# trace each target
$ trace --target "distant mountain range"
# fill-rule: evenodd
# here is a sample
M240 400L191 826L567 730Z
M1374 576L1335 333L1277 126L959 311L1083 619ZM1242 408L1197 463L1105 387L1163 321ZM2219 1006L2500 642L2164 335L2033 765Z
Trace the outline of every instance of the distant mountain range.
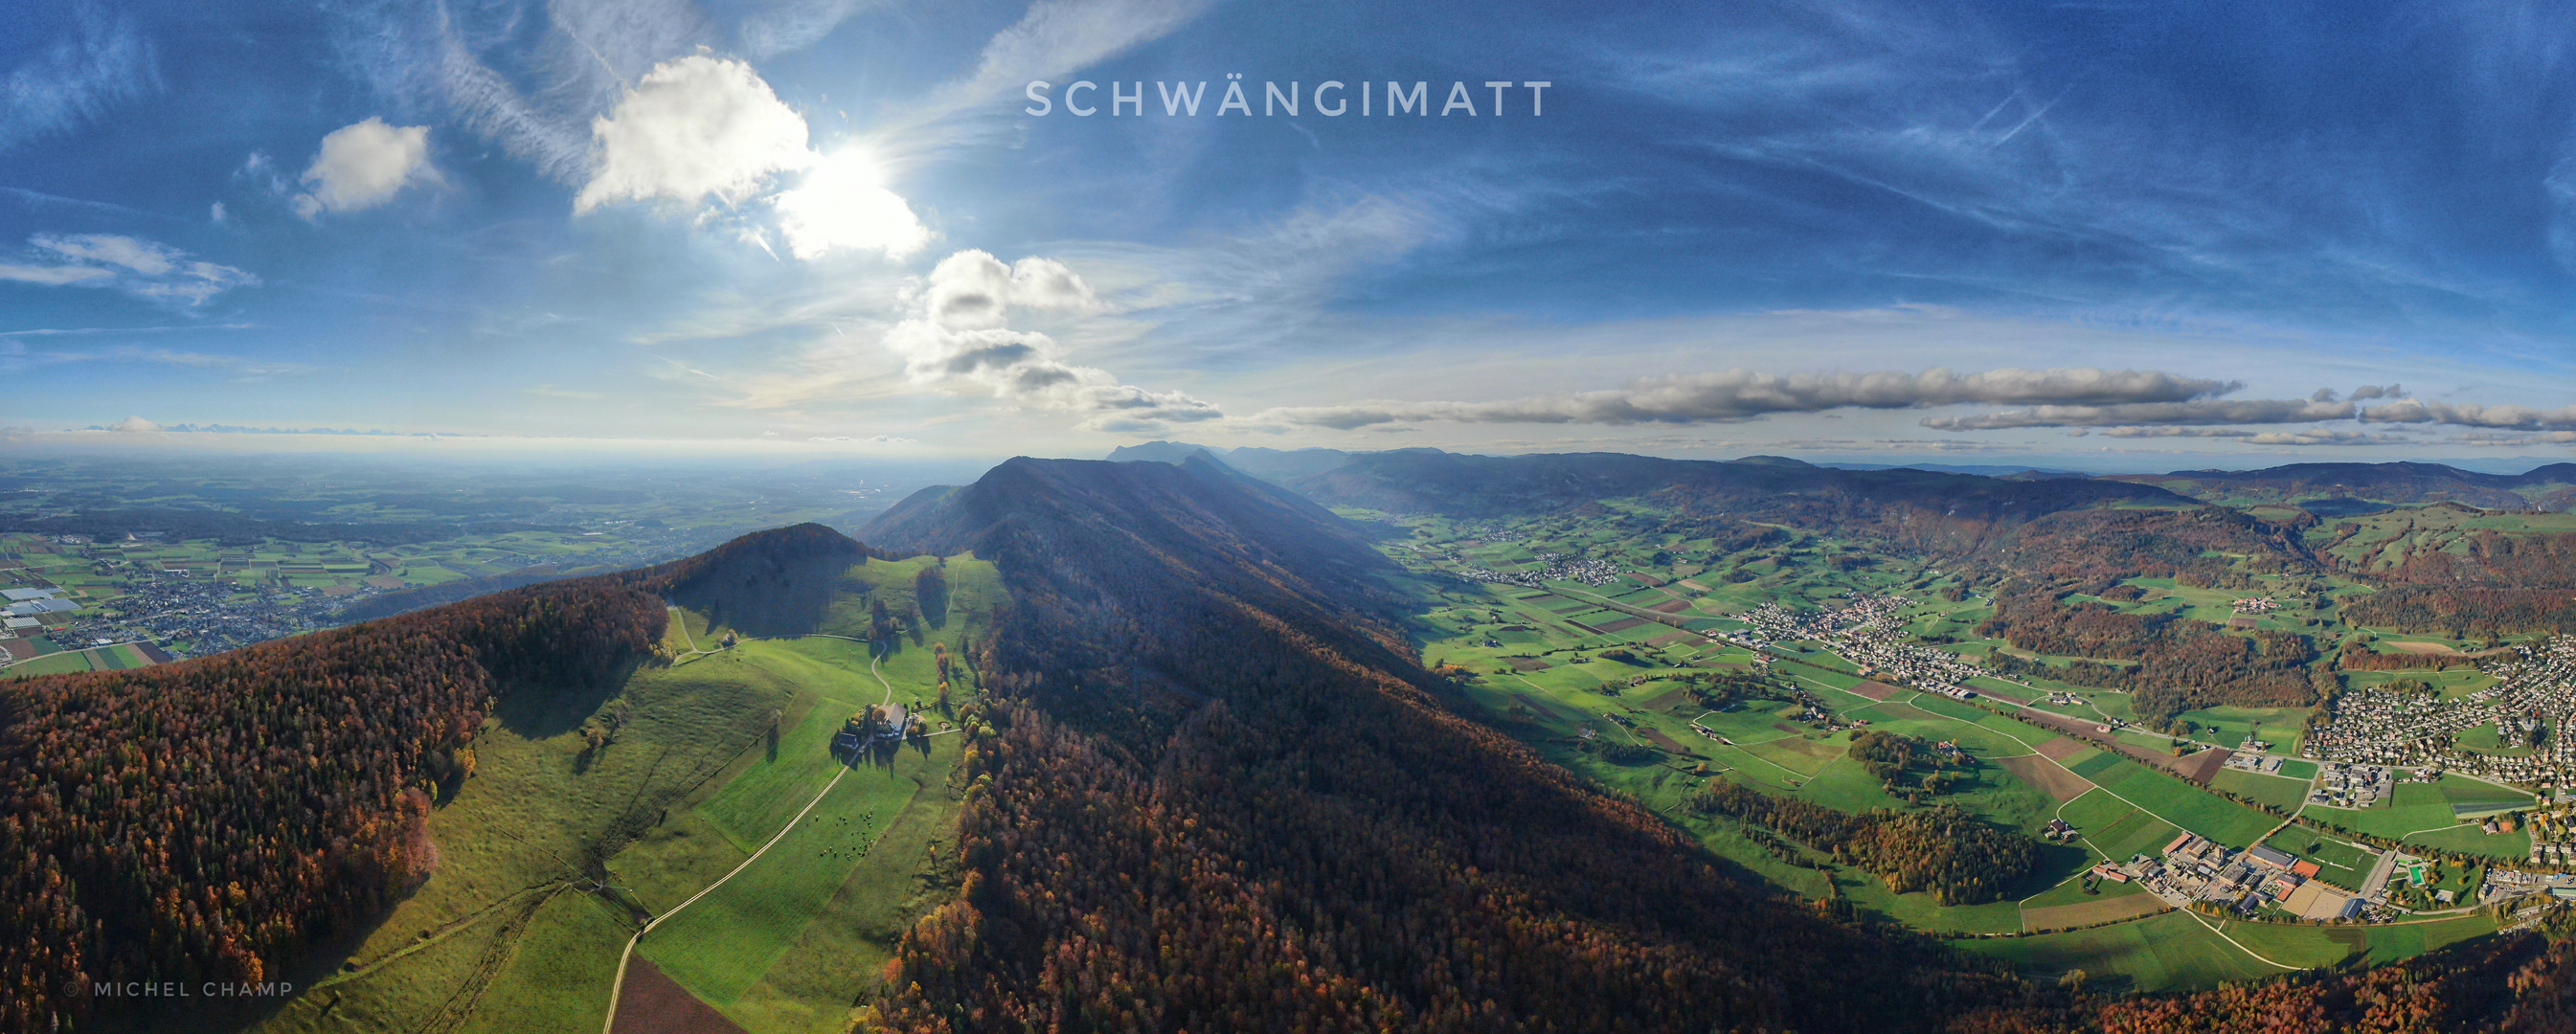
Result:
M2101 479L2155 486L2206 501L2236 504L2285 503L2304 506L2327 517L2357 511L2364 503L2419 504L2449 501L2490 509L2565 511L2576 507L2576 464L2555 462L2517 475L2479 473L2441 464L2400 462L2396 463L2306 463L2246 471L2198 470L2159 474L2111 475Z
M1723 462L1735 465L1858 472L1908 471L2014 480L2091 480L2152 486L2194 500L2235 505L2283 504L2300 506L2327 518L2398 506L2453 502L2489 509L2568 511L2576 508L2576 463L2550 463L2519 474L2486 473L2438 463L2303 463L2251 470L2198 470L2151 474L2098 475L2026 465L1810 463L1792 458L1756 455ZM1435 456L1460 456L1471 461L1589 455L1582 468L1596 471L1611 462L1632 477L1647 469L1624 461L1696 463L1613 454L1530 454L1518 457L1485 457L1426 448L1360 452L1313 448L1286 451L1254 447L1230 449L1163 440L1113 449L1108 460L1176 463L1201 452L1245 474L1294 487L1315 477L1379 457L1412 457L1393 462L1419 467Z

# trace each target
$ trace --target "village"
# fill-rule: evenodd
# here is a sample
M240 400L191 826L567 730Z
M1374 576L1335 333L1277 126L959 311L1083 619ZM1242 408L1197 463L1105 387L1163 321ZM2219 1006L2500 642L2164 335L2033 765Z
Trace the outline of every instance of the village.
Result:
M1919 689L1961 699L1978 696L1966 683L1974 677L1996 677L1992 671L1970 663L1957 654L1912 642L1899 613L1912 602L1891 594L1854 594L1847 605L1838 609L1796 612L1768 602L1742 616L1759 634L1739 637L1758 650L1779 642L1810 640L1832 643L1836 651L1860 667L1864 673L1893 678Z
M2550 735L2576 714L2576 639L2556 637L2537 648L2516 645L2510 657L2482 662L2480 669L2498 680L2497 684L2451 699L2422 682L2406 680L2349 690L2335 702L2329 718L2309 731L2301 754L2314 760L2350 765L2406 766L2433 771L2454 771L2494 781L2544 788L2565 786L2576 769L2576 744ZM2492 727L2496 746L2473 750L2461 744L2464 734Z

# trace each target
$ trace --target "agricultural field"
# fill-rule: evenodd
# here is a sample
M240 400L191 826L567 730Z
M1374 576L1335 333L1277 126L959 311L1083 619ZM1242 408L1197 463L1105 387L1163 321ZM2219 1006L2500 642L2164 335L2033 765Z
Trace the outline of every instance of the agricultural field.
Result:
M2495 931L2494 921L2483 916L2365 926L2335 927L2212 919L2181 912L2168 912L2139 920L2083 930L2010 938L1960 940L1952 943L1963 951L2009 961L2024 972L2048 977L2083 969L2089 985L2104 989L2147 991L2205 989L2222 983L2258 979L2293 969L2333 967L2355 961L2378 964L2402 959Z
M957 556L944 562L948 591L940 600L915 600L914 577L933 560L871 560L848 569L822 635L718 645L728 630L692 610L674 610L663 648L672 658L601 692L505 703L475 741L475 773L430 815L443 862L428 883L308 980L316 989L259 1024L265 1032L325 1031L425 1016L456 1030L596 1029L603 1019L621 953L642 915L664 915L713 886L638 943L627 989L642 985L642 962L752 1034L840 1034L910 920L952 892L959 739L934 733L926 751L905 747L887 764L844 765L829 748L845 717L870 704L921 702L922 716L944 733L953 714L936 708L936 644L955 662L952 709L976 699L963 643L984 633L1004 596L991 564ZM924 620L891 643L866 643L865 598L884 599L897 614L920 606ZM585 730L616 729L604 747L589 744ZM839 638L857 615L860 641Z
M2460 822L2454 809L2458 805L2530 804L2531 797L2502 787L2456 775L2446 775L2436 783L2404 782L2396 784L2390 805L2363 809L2310 808L2302 817L2359 833L2425 846L2502 857L2520 857L2528 855L2528 833L2520 831L2508 834L2484 834L2475 824Z
M2132 804L2172 824L2236 848L2249 847L2282 821L2201 790L2176 777L2113 754L2102 753L2069 766L2073 771Z

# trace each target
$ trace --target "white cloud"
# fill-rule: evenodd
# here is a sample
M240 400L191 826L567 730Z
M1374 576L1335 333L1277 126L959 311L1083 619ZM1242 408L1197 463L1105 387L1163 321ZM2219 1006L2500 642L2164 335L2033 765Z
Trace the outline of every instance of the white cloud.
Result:
M692 206L710 197L727 202L739 201L761 190L774 172L804 168L816 160L807 147L808 130L804 119L777 97L769 85L746 62L694 54L658 65L623 95L611 114L593 120L594 174L575 199L576 213L623 200L667 200Z
M2496 429L2555 430L2576 429L2576 406L2564 406L2546 410L2521 405L2503 404L2448 403L2429 400L2406 399L2370 407L2361 413L2360 418L2367 422L2416 424L2433 423Z
M1082 312L1101 308L1090 287L1064 263L1031 256L1009 266L982 250L964 250L942 259L916 297L919 314L896 324L884 335L883 345L903 359L906 378L916 385L966 392L985 392L1020 406L1085 414L1087 427L1104 430L1152 430L1168 422L1193 422L1221 417L1219 407L1177 391L1155 391L1122 383L1106 370L1067 362L1055 340L1042 333L1009 328L1011 306Z
M1488 402L1380 402L1338 406L1281 408L1265 412L1255 419L1346 429L1395 422L1682 424L1742 420L1767 414L1816 412L1844 408L1890 409L1968 403L2170 404L2235 389L2234 383L2150 371L2067 368L2044 370L2004 369L1962 375L1936 367L1919 373L1882 372L1773 375L1743 369L1641 378L1620 389L1567 393Z
M2277 424L2350 419L2357 413L2353 402L2327 402L2310 399L2268 400L2199 399L2186 401L2130 403L2106 405L2043 405L2000 413L1928 418L1920 424L1934 429L1958 431L2016 428L2162 424L2185 425L2233 423Z
M32 243L70 258L110 263L151 277L168 273L185 257L183 252L164 244L117 235L85 235L63 236L40 234L30 239Z
M190 306L199 305L228 290L260 283L257 277L240 269L189 258L186 252L158 242L120 235L66 235L36 234L28 243L74 264L62 265L0 264L0 278L47 285L114 286L139 297Z
M865 152L853 146L820 161L807 172L798 188L780 193L773 202L780 218L780 229L795 257L806 260L817 259L835 249L878 250L895 259L907 257L928 244L931 236L904 199L884 187L876 165Z
M226 222L228 217L226 207L222 202L218 201L212 204L210 212L210 221L217 224L222 224Z
M2406 445L2417 444L2414 440L2401 435L2315 429L2264 432L2241 437L2238 441L2251 445L2319 446Z
M85 266L33 266L9 264L0 264L0 280L10 280L54 286L77 283L102 278L112 278L115 274L110 270Z
M109 426L108 430L118 432L157 432L162 430L161 426L154 422L138 416L130 416Z
M427 126L395 127L377 117L336 129L323 138L317 156L300 178L303 183L313 185L313 189L294 198L295 211L309 220L324 211L339 212L361 211L384 203L408 185L438 179L427 159Z

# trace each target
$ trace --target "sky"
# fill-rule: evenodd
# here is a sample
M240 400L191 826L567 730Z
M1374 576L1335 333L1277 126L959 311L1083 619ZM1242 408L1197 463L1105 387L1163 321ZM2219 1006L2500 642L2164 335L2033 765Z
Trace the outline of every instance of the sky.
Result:
M2576 440L2576 13L2499 3L1266 4L1173 0L333 0L317 3L195 1L0 7L0 448L207 448L451 454L581 448L718 456L1085 457L1149 438L1229 446L1624 452L2145 470L2329 460L2563 461Z

